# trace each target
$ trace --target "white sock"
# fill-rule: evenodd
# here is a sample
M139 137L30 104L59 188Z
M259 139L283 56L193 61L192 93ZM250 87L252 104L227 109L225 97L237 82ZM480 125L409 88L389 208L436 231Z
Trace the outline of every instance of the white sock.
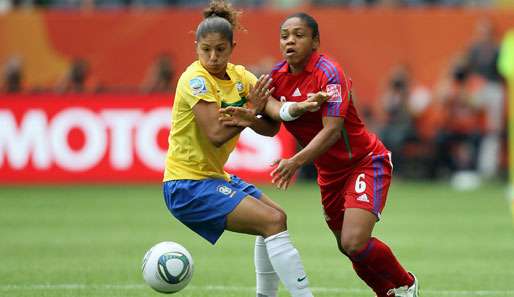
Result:
M290 293L292 297L313 297L313 296L308 286L308 281L299 253L290 241L288 231L284 231L277 234L270 236L264 240L270 260L274 269L283 283Z
M279 278L274 269L270 261L264 240L262 236L256 236L254 258L256 273L256 293L257 297L276 297L278 289L279 282Z

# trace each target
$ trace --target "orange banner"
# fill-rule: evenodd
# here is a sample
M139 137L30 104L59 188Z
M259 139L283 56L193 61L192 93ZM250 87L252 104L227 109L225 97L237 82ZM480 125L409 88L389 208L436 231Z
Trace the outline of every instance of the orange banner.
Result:
M89 88L140 86L151 65L160 54L167 53L173 58L176 73L175 78L195 59L194 40L194 31L201 18L201 11L194 9L175 9L177 10L68 12L64 11L28 12L20 11L0 16L0 63L5 63L11 56L19 56L23 59L25 87L30 88L55 86L66 74L66 70L71 60L78 57L83 58L90 63L90 77L87 82ZM514 10L507 11L459 9L396 9L392 10L374 9L352 9L329 8L306 10L319 21L321 36L321 50L336 59L353 80L356 97L362 102L372 102L377 98L380 87L394 65L401 63L409 65L416 82L431 87L454 55L465 50L472 40L475 21L485 16L490 17L497 30L498 38L508 27L514 27ZM237 46L231 62L244 64L251 69L269 69L269 64L280 60L278 31L281 23L291 11L245 10L241 23L247 30L236 35Z

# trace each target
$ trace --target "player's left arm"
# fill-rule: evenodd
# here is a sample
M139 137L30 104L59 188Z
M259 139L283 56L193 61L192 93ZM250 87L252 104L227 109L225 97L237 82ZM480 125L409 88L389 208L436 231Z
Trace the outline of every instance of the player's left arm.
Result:
M291 179L300 166L312 161L324 153L341 138L344 126L344 117L349 106L351 81L346 78L342 72L338 70L338 73L326 78L321 87L322 90L325 90L329 97L327 101L322 106L322 121L323 127L311 141L301 150L290 159L283 159L276 162L278 165L272 173L272 181L278 188L287 189Z
M311 162L324 153L341 138L341 131L343 130L344 118L340 117L323 117L323 127L311 141L301 150L290 159L283 159L276 162L278 165L271 174L272 176L272 181L279 189L286 189L289 185L291 179L299 168L305 164Z

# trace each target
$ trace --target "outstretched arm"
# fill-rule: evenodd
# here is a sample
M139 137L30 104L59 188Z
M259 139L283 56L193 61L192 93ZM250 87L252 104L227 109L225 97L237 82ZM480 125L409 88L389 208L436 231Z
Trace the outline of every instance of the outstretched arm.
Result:
M279 189L286 189L289 185L291 180L298 168L305 164L314 160L326 151L340 139L343 128L344 119L340 117L323 117L323 127L313 139L301 150L290 159L286 159L278 160L274 163L279 165L272 172L272 181Z
M257 133L266 136L274 136L279 130L280 126L280 122L274 120L267 115L263 113L269 97L274 88L269 89L272 80L269 75L261 75L254 86L251 86L248 94L249 108L231 106L219 109L219 121L224 125L228 127L249 127Z
M219 121L225 126L240 127L249 127L257 133L266 136L273 136L277 134L279 130L280 126L280 122L275 121L266 115L258 115L255 110L247 108L239 107L229 107L220 109Z
M270 96L267 103L265 107L265 113L272 119L276 121L288 121L292 119L295 119L307 112L313 112L318 110L324 102L331 97L325 92L320 92L314 93L309 93L306 100L302 102L281 102ZM290 116L290 119L284 118L284 114Z

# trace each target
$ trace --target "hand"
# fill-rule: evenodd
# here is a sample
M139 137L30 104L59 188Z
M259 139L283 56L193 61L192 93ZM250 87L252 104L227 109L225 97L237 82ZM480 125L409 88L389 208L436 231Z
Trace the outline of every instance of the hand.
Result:
M248 97L249 104L251 109L254 109L257 114L263 112L266 105L269 97L274 90L274 88L268 89L272 81L271 76L267 75L261 75L254 86L250 86L250 90L247 99Z
M219 109L219 114L220 112L219 120L223 125L228 126L248 127L252 125L257 119L255 111L247 108L230 106L228 107Z
M328 93L319 91L321 92L307 94L307 98L306 100L302 102L298 102L298 107L301 111L305 112L309 111L310 112L314 112L320 109L321 105L331 97Z
M292 178L300 166L295 162L291 159L280 159L282 160L277 160L273 162L272 166L278 165L271 173L272 179L272 183L276 185L277 188L281 189L286 190L290 183Z

